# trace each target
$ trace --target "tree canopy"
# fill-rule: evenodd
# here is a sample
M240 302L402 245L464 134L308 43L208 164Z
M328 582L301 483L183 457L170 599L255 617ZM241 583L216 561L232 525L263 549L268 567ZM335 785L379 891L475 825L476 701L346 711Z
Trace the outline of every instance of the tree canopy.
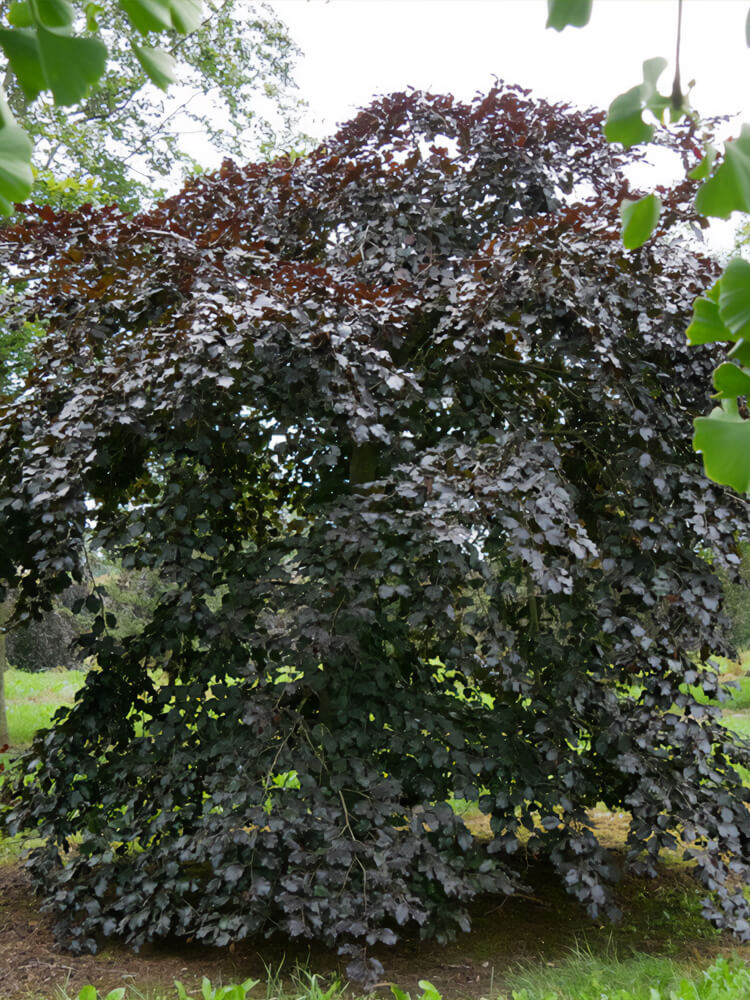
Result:
M686 433L689 417L702 410L714 349L688 350L684 336L693 300L713 281L715 266L669 234L669 225L694 218L693 181L661 194L661 238L630 252L619 241L619 204L632 193L622 171L634 156L605 142L601 115L534 101L519 87L501 85L468 104L415 91L379 99L307 158L222 167L146 213L131 218L114 209L26 210L26 221L3 231L0 251L39 277L29 314L49 324L22 397L0 410L0 576L19 593L16 618L36 615L64 588L87 579L88 547L101 549L168 582L142 631L118 636L103 594L93 589L84 604L95 620L82 642L98 661L78 699L34 745L5 791L4 828L35 831L29 870L73 949L95 948L100 935L120 934L135 945L170 933L222 946L257 933L317 938L351 956L350 976L371 981L381 968L367 950L411 931L444 937L468 926L467 903L479 893L515 893L524 882L519 850L546 857L592 916L616 917L620 858L601 845L588 811L599 802L630 813L627 865L648 876L662 851L681 845L706 889L706 917L747 937L750 799L739 769L750 753L698 697L720 691L714 654L728 653L717 572L735 567L740 500L706 481ZM476 841L450 805L452 796L476 802L490 820L492 840ZM667 140L679 148L691 140L678 129Z
M189 3L193 17L187 24L177 20L186 33L170 30L169 4L151 6L167 10L163 38L177 83L166 99L151 81L132 22L133 10L149 5L110 3L94 12L96 39L107 51L106 67L81 90L73 107L54 92L29 90L23 75L10 72L19 66L11 58L4 83L9 109L33 144L34 185L30 198L70 208L89 201L100 204L115 202L131 210L153 200L159 184L197 166L180 141L186 129L198 131L220 152L242 158L300 141L293 130L298 101L293 92L292 67L298 52L284 26L266 6L241 0L214 0L204 6ZM15 36L26 38L30 28L0 28L0 43L10 58L16 50ZM19 5L0 2L0 19L13 18ZM11 195L16 202L27 199L28 190Z
M23 201L31 190L33 179L31 164L32 143L25 131L17 123L6 94L6 86L22 95L24 103L34 101L41 93L50 92L56 105L69 106L79 103L103 75L110 54L106 43L100 36L99 16L118 10L126 15L132 52L149 79L162 89L174 80L174 57L161 47L152 43L159 35L171 30L184 34L192 32L201 22L202 0L117 0L108 10L97 3L86 3L84 10L76 9L70 0L17 0L2 11L8 21L0 29L0 46L6 59L5 75L0 94L0 214L10 214L13 201Z

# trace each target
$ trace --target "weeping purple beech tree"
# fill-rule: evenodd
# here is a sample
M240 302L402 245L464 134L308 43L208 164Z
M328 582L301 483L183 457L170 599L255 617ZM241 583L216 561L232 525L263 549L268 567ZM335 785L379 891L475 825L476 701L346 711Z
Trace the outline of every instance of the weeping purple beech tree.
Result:
M4 827L34 830L31 875L71 948L94 948L101 935L121 935L134 944L173 934L219 945L271 932L320 940L351 956L350 975L369 981L380 969L366 949L413 930L442 939L468 926L466 903L480 893L514 893L522 883L518 847L546 856L590 914L617 917L616 881L623 861L599 844L587 810L599 802L631 814L626 864L651 875L662 850L683 847L707 892L706 917L745 936L749 908L742 889L750 864L750 795L737 771L749 752L691 692L719 690L712 653L727 653L716 568L735 565L736 500L706 481L689 441L690 416L703 410L713 355L685 349L691 302L712 280L712 265L669 234L669 225L690 219L690 184L663 194L665 227L645 247L628 253L620 243L617 208L629 188L622 169L633 160L601 139L601 116L533 101L519 88L501 86L470 104L417 92L380 99L306 159L221 168L147 214L129 218L112 209L57 213L29 208L26 222L1 234L6 260L41 276L29 311L49 325L24 395L0 411L0 575L18 594L17 618L38 614L64 587L87 580L87 548L102 548L130 566L158 571L167 588L141 633L116 639L105 595L93 588L85 604L96 620L82 643L98 664L76 701L36 741L5 789ZM451 795L474 801L490 819L493 839L478 842L448 804ZM692 156L690 135L672 140Z

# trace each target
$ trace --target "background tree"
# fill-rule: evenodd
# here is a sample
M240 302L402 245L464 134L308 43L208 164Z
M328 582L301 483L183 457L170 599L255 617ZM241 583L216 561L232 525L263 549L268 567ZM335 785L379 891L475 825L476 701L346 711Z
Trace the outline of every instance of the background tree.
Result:
M466 105L445 97L401 93L375 103L307 158L224 168L191 182L180 195L135 218L110 209L57 214L29 209L26 223L5 230L0 248L19 267L46 274L34 314L50 325L24 396L0 415L0 577L20 592L16 617L33 616L85 573L87 531L98 547L171 583L142 629L119 638L105 597L95 591L85 601L96 615L82 646L98 659L77 702L33 748L7 793L4 826L41 837L29 869L71 948L93 948L98 935L120 934L135 944L171 933L221 945L259 932L318 938L353 956L348 974L371 981L380 968L365 956L369 945L393 943L403 927L442 937L468 927L467 902L480 892L514 893L523 882L517 854L545 855L592 916L617 916L616 881L622 860L600 844L587 811L599 802L630 813L627 864L652 875L660 852L682 844L707 890L706 916L745 937L750 929L743 885L750 869L750 795L738 770L750 753L691 692L719 690L714 653L727 653L717 569L732 573L740 501L706 482L685 433L688 416L702 409L712 350L688 351L683 337L692 301L715 276L713 264L667 236L633 252L620 245L618 205L631 192L621 170L633 157L605 143L599 115L539 103L510 86ZM449 804L450 796L469 799L490 817L493 840L477 843ZM661 195L667 221L694 219L691 181ZM148 667L168 665L171 681L157 685Z
M82 651L77 645L76 639L91 628L95 614L90 610L83 610L75 616L70 609L79 599L88 597L92 584L97 587L109 610L117 619L117 626L112 630L117 637L124 637L137 631L151 620L155 605L167 589L155 572L125 570L118 561L103 559L96 553L89 553L89 564L91 575L87 586L76 585L63 592L53 603L53 608L41 618L16 628L7 635L6 646L7 659L14 667L29 671L41 671L61 667L84 669L87 665ZM91 602L95 612L99 607L99 599Z
M0 29L0 45L7 60L3 86L0 90L0 214L11 214L13 201L24 201L32 188L31 152L32 144L27 134L16 122L6 96L7 88L17 84L27 101L32 101L45 91L51 92L56 104L66 106L76 105L103 74L109 54L106 43L98 36L98 15L106 11L99 4L88 3L83 11L74 7L70 0L17 0L7 10L8 23ZM171 29L183 34L194 31L200 24L202 9L201 0L120 0L117 7L127 13L133 51L149 79L164 89L174 78L174 58L162 48L149 42Z
M173 74L180 83L165 97L150 80L132 44L133 31L127 13L116 3L107 3L98 14L98 34L109 50L106 71L90 87L87 96L73 108L56 104L51 94L42 94L32 102L12 74L7 79L8 104L34 144L35 184L30 196L35 201L71 208L89 201L100 204L116 202L129 211L155 199L161 185L199 166L180 141L186 131L202 134L215 149L240 158L298 145L302 141L294 128L300 101L295 96L291 70L299 53L284 26L266 5L235 0L206 3L200 23L187 34L170 33L164 38L174 63ZM0 3L0 18L5 21L11 3Z
M4 317L5 329L0 329L0 400L12 399L20 390L32 361L34 343L42 332L40 325L29 321L20 316L15 324L11 318L14 309L12 292L6 291L4 298L10 308L11 314Z

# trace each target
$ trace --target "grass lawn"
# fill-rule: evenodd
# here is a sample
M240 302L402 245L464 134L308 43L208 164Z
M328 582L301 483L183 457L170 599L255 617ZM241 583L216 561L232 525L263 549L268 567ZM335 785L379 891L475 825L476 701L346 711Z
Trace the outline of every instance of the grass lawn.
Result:
M85 681L86 674L81 671L61 669L37 673L30 673L12 668L7 671L5 678L8 721L12 745L28 745L37 729L48 727L55 711L63 705L72 704L77 691Z
M84 682L86 674L81 671L61 669L37 673L31 673L11 668L5 673L6 705L11 746L11 754L0 755L0 763L7 763L14 749L23 747L29 744L37 730L48 727L54 714L61 706L73 703L77 690Z
M487 1000L747 1000L750 995L750 972L742 961L720 958L706 970L686 974L670 960L647 956L640 956L620 961L615 957L601 958L577 949L562 963L520 969L512 973L503 985L489 991ZM298 968L286 979L277 970L269 970L264 980L248 980L233 986L216 986L205 978L199 990L187 991L179 981L172 990L158 990L148 994L148 1000L291 1000L353 1000L357 995L337 979L328 980ZM415 992L408 992L393 984L384 984L375 995L393 1000L451 1000L430 981L421 979ZM119 991L95 996L87 986L77 995L65 992L60 1000L124 1000ZM124 996L137 1000L146 1000L147 995L135 990L125 990Z

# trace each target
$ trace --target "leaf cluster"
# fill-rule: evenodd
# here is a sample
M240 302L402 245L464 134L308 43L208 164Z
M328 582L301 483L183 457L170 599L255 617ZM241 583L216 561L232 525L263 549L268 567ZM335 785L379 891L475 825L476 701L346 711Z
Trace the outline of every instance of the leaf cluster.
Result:
M601 116L533 101L521 88L499 86L468 104L415 91L380 99L304 160L224 166L146 214L128 218L115 210L37 211L3 233L2 249L21 267L38 272L35 313L49 325L23 396L0 412L0 575L19 595L17 617L38 615L65 587L85 579L87 539L138 571L158 572L165 586L141 631L119 636L104 605L80 642L99 662L72 709L38 739L6 794L5 829L33 828L42 841L29 867L70 948L94 949L102 936L119 934L136 946L167 934L219 945L264 933L323 940L351 957L349 975L371 983L381 967L367 950L414 932L443 940L469 925L467 904L480 893L515 893L523 883L523 853L544 854L592 917L617 918L618 862L599 840L588 810L600 802L631 814L628 865L652 875L661 851L681 846L707 891L706 916L747 937L750 816L739 767L750 759L704 699L721 693L711 653L728 653L719 577L737 565L738 501L705 481L685 433L686 417L700 411L713 349L688 352L684 336L692 300L713 280L712 264L672 239L627 254L619 242L618 205L629 189L621 171L631 158L602 139ZM478 842L448 803L455 797L473 801L490 818L492 840ZM692 182L660 195L668 220L690 220ZM148 668L168 665L169 682L157 686Z
M713 374L719 403L708 416L695 419L694 447L703 454L707 476L744 494L750 489L750 425L748 421L747 396L750 385L750 345L748 341L750 306L747 284L749 265L740 258L733 259L706 297L698 298L694 305L694 318L688 334L692 344L722 342L734 345L727 356L732 360L720 365ZM658 92L657 82L668 62L660 57L643 62L643 82L617 97L610 106L604 132L609 141L621 143L627 148L654 140L655 126L642 118L646 110L657 120L664 123L668 111L671 122L687 119L689 136L697 131L701 121L682 91L680 65L682 2L677 5L675 73L670 97ZM702 157L690 170L689 155L682 155L686 178L703 182L695 197L695 210L701 216L728 219L734 211L750 212L750 126L744 124L738 137L725 143L724 156L714 170L718 149L704 136ZM631 249L641 246L653 235L660 217L661 201L652 193L638 201L624 200L621 209L624 247ZM568 25L585 26L591 14L593 0L548 0L548 26L560 31ZM685 144L684 154L702 155L698 145ZM745 24L745 39L750 46L750 11Z

